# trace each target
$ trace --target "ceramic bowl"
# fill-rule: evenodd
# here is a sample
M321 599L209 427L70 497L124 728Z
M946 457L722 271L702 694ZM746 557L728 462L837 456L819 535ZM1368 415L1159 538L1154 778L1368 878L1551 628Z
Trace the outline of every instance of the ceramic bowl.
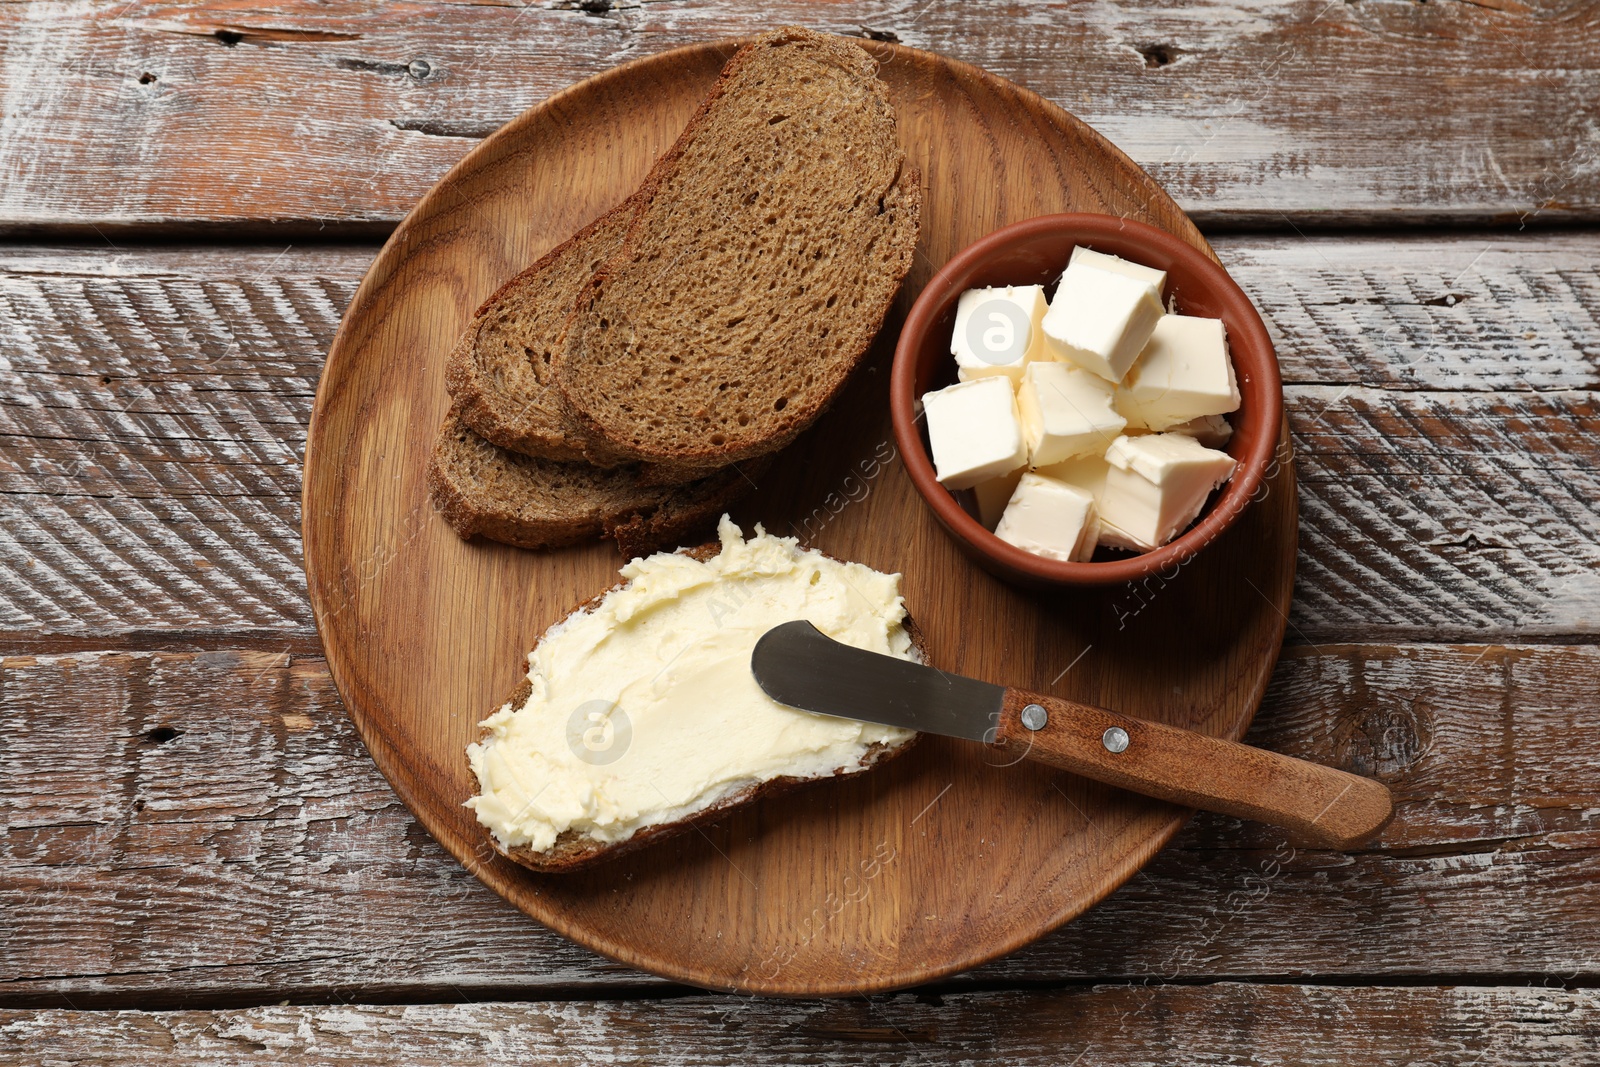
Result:
M1215 260L1183 241L1149 225L1103 214L1059 214L1029 219L1006 226L959 252L934 276L913 304L900 334L891 379L892 420L899 449L914 484L946 530L972 559L1005 580L1032 586L1093 586L1135 581L1183 563L1213 541L1236 520L1257 493L1273 457L1283 412L1279 368L1267 329L1247 296ZM1151 552L1136 555L1101 547L1090 562L1064 562L1037 556L1000 540L975 518L969 493L954 494L937 482L918 403L921 395L957 381L950 343L959 295L974 287L1044 284L1050 293L1077 244L1167 271L1165 298L1178 313L1223 319L1241 396L1240 408L1227 416L1234 432L1225 449L1238 463L1233 477L1213 496L1195 523L1171 542Z

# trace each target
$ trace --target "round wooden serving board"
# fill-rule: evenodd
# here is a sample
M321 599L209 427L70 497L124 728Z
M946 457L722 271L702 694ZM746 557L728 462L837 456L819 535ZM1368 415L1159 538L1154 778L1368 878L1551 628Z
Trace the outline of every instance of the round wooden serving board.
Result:
M683 982L720 989L799 996L880 990L933 980L1010 952L1081 913L1133 874L1182 824L1189 812L1026 763L1002 768L984 747L932 737L880 771L811 786L743 810L713 826L578 875L538 876L497 857L463 801L476 791L463 750L525 671L525 655L548 625L614 582L621 560L609 542L547 553L459 540L429 504L425 463L446 408L444 357L476 306L505 279L630 192L680 131L736 44L720 41L642 59L583 82L529 110L475 149L422 200L385 245L353 299L322 376L305 459L304 543L310 595L335 681L376 762L423 825L478 877L530 916L612 959ZM1031 594L1002 584L967 562L915 493L895 453L886 400L889 355L902 313L938 265L971 241L1013 220L1054 212L1098 211L1146 220L1210 252L1191 222L1151 179L1088 127L1038 96L975 68L905 47L871 44L896 103L901 137L926 186L920 255L873 354L830 413L779 460L733 517L903 577L903 592L937 666L986 680L1025 686L1228 737L1244 733L1266 686L1286 622L1297 538L1293 466L1281 462L1264 494L1232 531L1176 573L1132 588Z

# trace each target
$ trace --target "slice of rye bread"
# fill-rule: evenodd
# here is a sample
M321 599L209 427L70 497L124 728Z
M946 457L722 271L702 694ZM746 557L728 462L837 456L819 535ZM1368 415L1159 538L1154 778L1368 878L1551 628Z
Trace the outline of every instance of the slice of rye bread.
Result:
M641 207L619 251L579 294L555 368L555 382L598 454L622 454L670 472L701 471L782 448L817 418L864 356L912 263L920 217L921 187L897 140L894 112L871 55L846 39L791 27L764 34L737 53L678 141L653 168L639 192Z
M633 468L602 469L583 462L571 463L532 457L493 445L472 431L453 409L440 429L427 474L435 506L463 539L478 535L526 548L552 548L598 537L613 538L627 558L678 545L685 536L709 525L737 498L750 489L768 464L764 459L718 471L698 481L678 486L641 485Z
M483 830L493 848L508 859L530 869L547 873L568 873L623 856L649 845L658 843L714 821L743 806L765 798L781 795L805 785L857 773L879 766L912 747L921 735L914 735L902 744L877 743L868 748L857 767L825 776L808 778L785 776L749 785L682 820L644 828L625 840L613 843L598 841L571 830L562 832L550 848L540 853L523 846L505 847L489 830ZM923 635L908 615L903 624L921 660L927 660ZM520 707L532 692L532 683L525 676L504 703ZM720 553L720 544L713 543L679 551L703 561ZM608 594L602 593L574 609L574 614L593 608ZM608 593L626 584L621 582Z
M586 443L591 460L610 467L621 461L597 442L584 442L581 427L567 411L560 393L552 386L554 356L576 297L603 262L617 252L638 208L637 198L630 198L580 230L502 286L482 304L447 359L446 386L464 423L488 442L507 449L552 460L583 461Z

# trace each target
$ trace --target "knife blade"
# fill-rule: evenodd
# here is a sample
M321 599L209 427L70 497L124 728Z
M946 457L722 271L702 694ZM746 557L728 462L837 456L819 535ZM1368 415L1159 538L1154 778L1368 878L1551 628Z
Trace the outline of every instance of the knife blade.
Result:
M759 686L779 703L819 713L978 741L994 741L1005 692L1005 688L833 641L805 620L797 620L774 627L759 638L752 654L752 668Z
M1270 823L1293 831L1303 842L1324 847L1349 848L1378 832L1392 817L1392 798L1384 785L1346 772L1215 737L1065 699L987 683L833 641L803 619L772 627L757 641L750 660L754 678L766 694L779 703L807 711L983 742L1028 759L1176 804Z

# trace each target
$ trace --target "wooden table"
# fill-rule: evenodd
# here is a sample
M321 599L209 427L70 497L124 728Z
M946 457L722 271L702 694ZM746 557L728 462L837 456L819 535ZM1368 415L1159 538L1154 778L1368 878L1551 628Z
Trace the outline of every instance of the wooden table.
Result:
M1600 9L1552 0L1313 0L1277 4L868 2L368 0L278 5L70 0L0 6L0 653L0 1063L882 1062L1475 1064L1600 1063L1600 260ZM332 689L306 602L300 557L299 464L318 371L342 311L378 243L419 195L482 136L551 91L630 57L783 21L904 42L976 63L1042 92L1099 128L1172 190L1270 321L1279 348L1301 479L1301 558L1288 644L1250 741L1382 778L1396 791L1399 817L1375 844L1354 854L1291 850L1265 829L1202 815L1136 879L1078 922L1007 959L925 990L868 999L780 1003L702 994L620 968L541 929L482 888L415 824L373 767Z

